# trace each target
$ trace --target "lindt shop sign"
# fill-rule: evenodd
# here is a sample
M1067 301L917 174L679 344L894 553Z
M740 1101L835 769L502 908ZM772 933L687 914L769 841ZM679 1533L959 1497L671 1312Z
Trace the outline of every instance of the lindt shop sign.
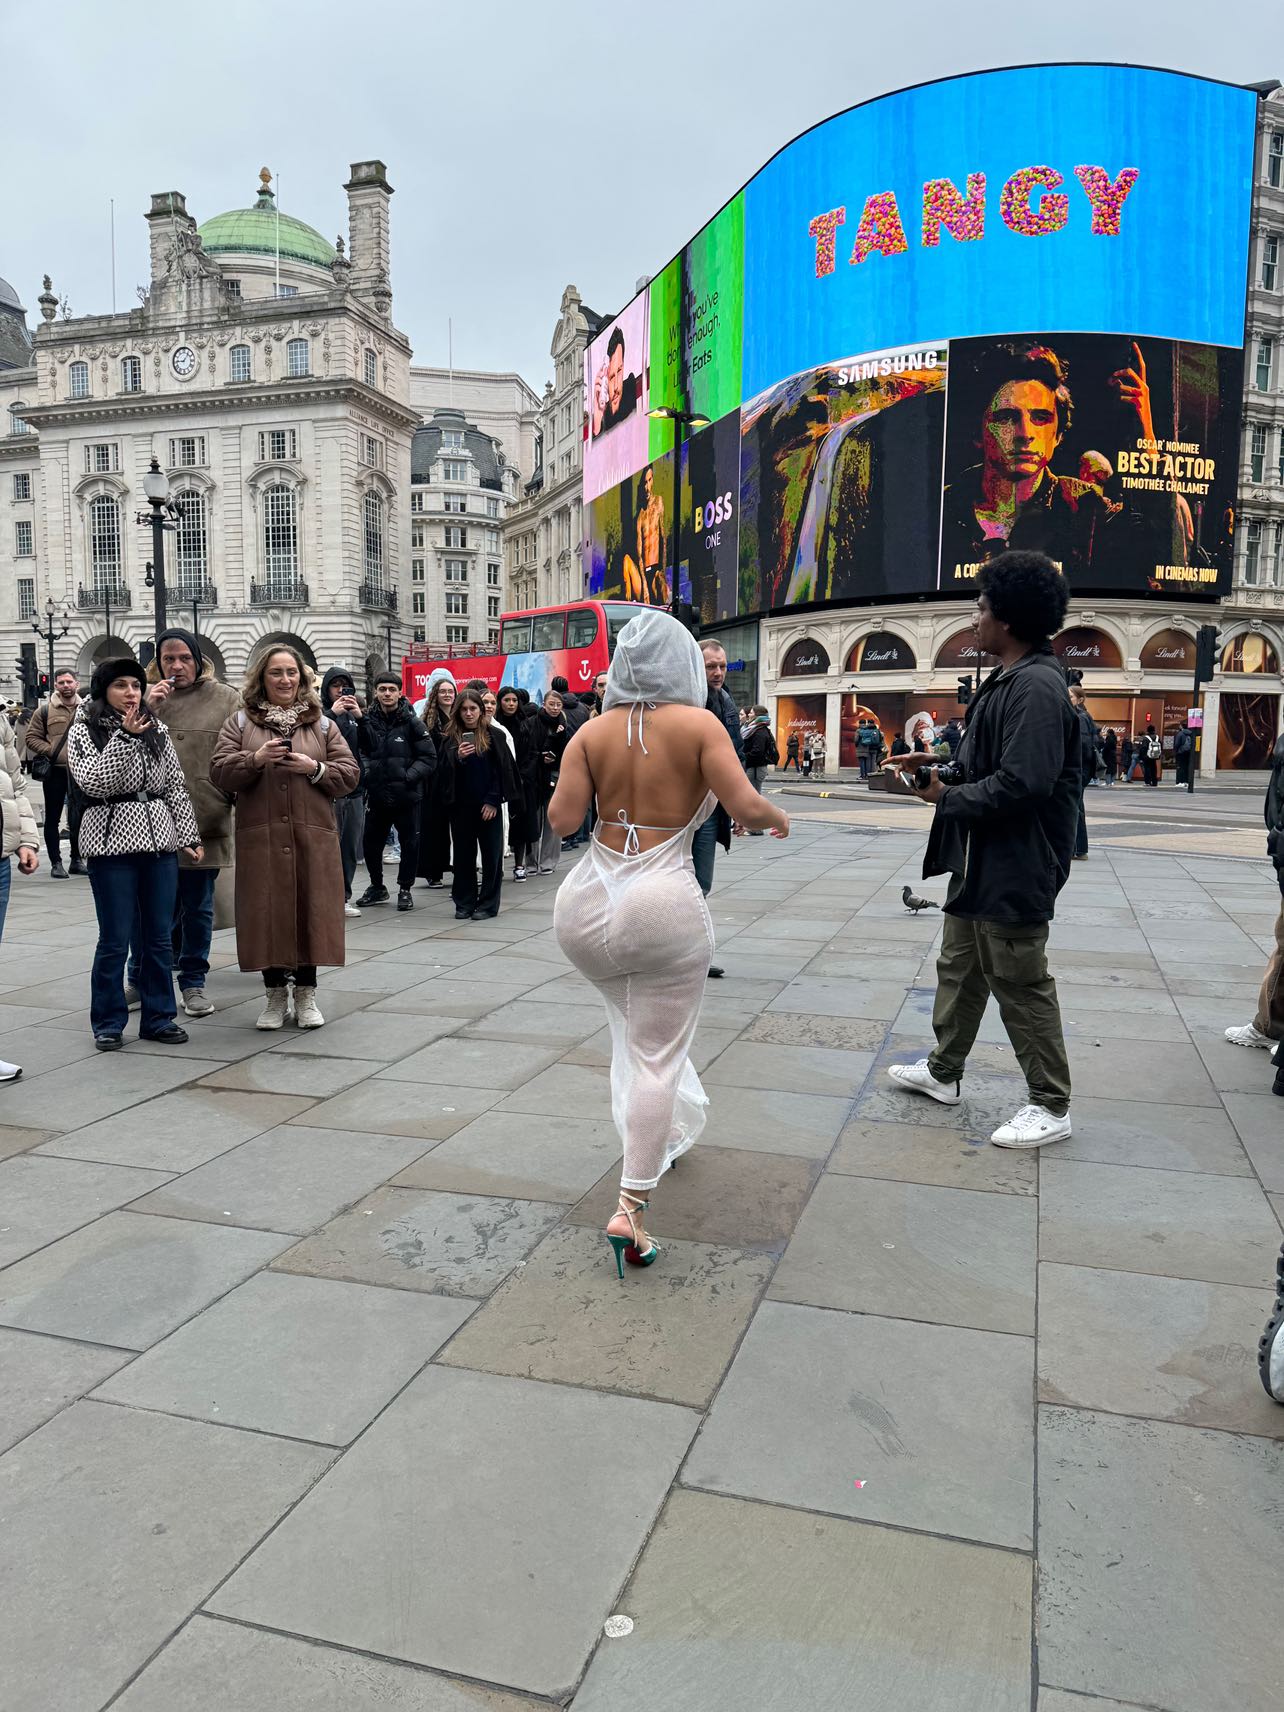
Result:
M782 678L810 675L824 675L830 671L830 661L826 649L817 641L807 638L794 643L786 652L781 663L780 674Z
M1165 629L1150 638L1141 649L1140 662L1143 668L1173 672L1194 670L1196 646L1194 638L1173 629Z

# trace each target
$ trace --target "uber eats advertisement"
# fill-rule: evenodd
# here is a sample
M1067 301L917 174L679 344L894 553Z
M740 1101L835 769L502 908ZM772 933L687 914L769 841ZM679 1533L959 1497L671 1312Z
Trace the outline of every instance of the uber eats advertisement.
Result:
M585 355L585 531L589 593L669 604L675 587L706 624L799 607L955 595L967 599L983 561L1010 546L1042 549L1062 565L1074 593L1216 599L1229 585L1234 523L1256 96L1248 90L1178 73L1107 65L1063 65L990 72L908 89L839 114L786 145L596 337Z

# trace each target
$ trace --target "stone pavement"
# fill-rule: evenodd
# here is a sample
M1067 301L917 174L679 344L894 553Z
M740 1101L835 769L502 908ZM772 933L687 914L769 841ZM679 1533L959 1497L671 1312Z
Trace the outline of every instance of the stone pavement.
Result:
M1278 897L1265 863L1099 848L1065 891L1053 941L1077 1086L1074 1139L1037 1158L990 1149L983 1138L1025 1095L1000 1027L988 1017L963 1106L949 1110L896 1093L881 1071L928 1040L937 915L907 916L899 887L918 880L919 831L860 824L858 808L800 803L791 841L745 840L720 865L714 912L727 979L710 987L697 1048L713 1109L706 1138L654 1195L660 1263L619 1283L601 1233L617 1172L600 1006L555 949L550 880L508 887L496 922L456 925L443 892L350 924L349 967L323 976L324 1031L257 1034L258 980L236 971L230 934L216 936L215 1017L190 1024L191 1045L95 1055L84 1016L93 936L87 886L17 879L0 961L0 1052L27 1072L0 1094L0 1687L1 1712L532 1712L536 1706L762 1712L1269 1712L1284 1703L1284 1413L1261 1393L1254 1362L1284 1211L1284 1124L1264 1054L1225 1046L1221 1029L1250 1016ZM627 1636L603 1636L611 1614L633 1620Z

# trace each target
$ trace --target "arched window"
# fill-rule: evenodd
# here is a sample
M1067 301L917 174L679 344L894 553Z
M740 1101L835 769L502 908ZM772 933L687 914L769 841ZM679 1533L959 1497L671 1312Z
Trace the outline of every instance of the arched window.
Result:
M94 590L100 593L109 588L114 591L122 585L122 541L119 501L107 495L98 495L91 500L88 508L91 570Z
M177 583L184 598L190 599L200 594L208 576L207 513L204 493L190 488L178 492L174 497L181 509L175 532L175 560Z
M248 383L252 377L252 366L250 345L238 344L231 347L229 353L229 381L236 383Z
M69 396L73 399L85 399L90 396L89 377L89 364L84 361L75 361L69 365Z
M263 495L263 557L265 581L280 592L287 593L298 576L297 512L295 491L285 483L267 487Z
M309 374L309 342L301 338L289 340L286 347L287 367L287 375L292 378L305 377Z
M384 585L384 508L382 499L376 493L368 492L363 499L364 573L366 583L373 589L383 590Z

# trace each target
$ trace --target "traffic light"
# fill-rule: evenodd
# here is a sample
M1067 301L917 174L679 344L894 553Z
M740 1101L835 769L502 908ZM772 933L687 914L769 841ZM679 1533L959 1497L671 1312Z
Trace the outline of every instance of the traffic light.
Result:
M41 671L38 676L38 692L42 695L47 695L51 687L49 675L47 672Z
M1195 674L1197 682L1207 681L1214 675L1221 647L1221 639L1216 625L1205 625L1200 627L1197 635L1196 662Z
M971 673L958 677L958 705L965 707L969 706L973 696L973 677Z

